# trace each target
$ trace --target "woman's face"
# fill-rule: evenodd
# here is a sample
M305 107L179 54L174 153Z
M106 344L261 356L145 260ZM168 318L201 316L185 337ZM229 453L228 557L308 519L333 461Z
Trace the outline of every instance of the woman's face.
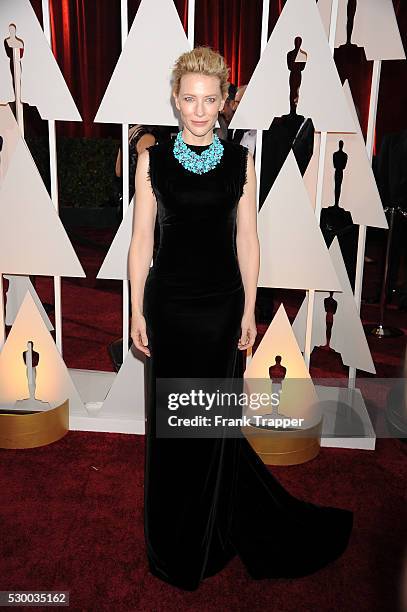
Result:
M177 109L180 111L181 119L185 128L191 132L194 136L200 137L204 136L214 128L218 115L219 111L223 109L225 100L222 96L220 85L220 80L218 77L192 73L188 73L181 77L179 94L177 96L174 92L174 97Z

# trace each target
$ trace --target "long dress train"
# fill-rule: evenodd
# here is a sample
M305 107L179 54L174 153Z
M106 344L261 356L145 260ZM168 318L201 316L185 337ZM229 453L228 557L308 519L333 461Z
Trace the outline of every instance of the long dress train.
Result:
M234 555L238 554L252 578L298 577L312 573L340 556L347 546L352 527L353 515L349 510L319 506L296 498L289 494L273 476L244 438L165 438L156 435L157 400L155 384L156 378L242 378L244 358L237 347L244 304L244 291L236 252L236 215L246 178L247 148L223 140L224 152L220 163L212 170L201 175L186 170L173 156L171 143L161 143L149 148L149 176L156 199L160 241L145 284L143 309L146 320L151 356L146 358L147 423L146 432L144 516L146 547L150 571L163 580L184 590L195 590L203 579L220 571ZM198 154L207 147L191 146Z

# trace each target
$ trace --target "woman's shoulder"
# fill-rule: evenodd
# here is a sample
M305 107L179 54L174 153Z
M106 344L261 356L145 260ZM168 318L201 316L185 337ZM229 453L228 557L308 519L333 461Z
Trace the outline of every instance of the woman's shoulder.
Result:
M250 153L247 147L235 142L225 140L222 140L226 154L225 165L226 171L228 175L236 180L239 186L239 197L242 195L244 186L247 182L248 172L248 160Z
M221 139L221 143L222 143L224 147L225 161L226 168L231 171L235 170L239 170L240 175L244 175L246 178L249 152L248 148L238 143L226 140Z
M162 156L167 154L171 149L174 143L170 140L159 140L161 141L156 141L155 144L151 145L145 149L149 152L150 156L154 155L155 156Z
M147 147L144 152L148 155L148 159L146 162L148 165L148 175L152 183L158 180L158 176L168 175L170 171L169 166L171 159L172 141L164 140L156 141L156 143Z
M246 157L248 153L248 148L238 143L227 140L220 139L221 142L224 147L225 151L227 151L233 155L237 156L238 157Z
M173 146L173 140L169 139L156 139L156 140L155 144L148 148L150 149L154 147L155 149L160 151L163 150L167 150L171 147Z

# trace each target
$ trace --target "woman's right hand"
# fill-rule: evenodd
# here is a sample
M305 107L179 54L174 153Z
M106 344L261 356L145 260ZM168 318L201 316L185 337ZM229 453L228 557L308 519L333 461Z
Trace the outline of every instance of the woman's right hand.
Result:
M148 347L148 340L146 330L146 322L144 317L141 313L137 313L131 317L131 337L135 346L138 349L146 355L150 357L151 356L150 351Z

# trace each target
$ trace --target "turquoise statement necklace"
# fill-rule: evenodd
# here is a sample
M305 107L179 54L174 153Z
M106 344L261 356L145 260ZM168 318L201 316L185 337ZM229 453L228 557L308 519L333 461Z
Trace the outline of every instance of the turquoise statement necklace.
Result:
M174 142L173 151L175 157L185 169L198 174L203 174L215 168L222 158L224 148L218 136L215 133L213 141L209 147L199 154L189 148L182 138L182 132L179 131Z

